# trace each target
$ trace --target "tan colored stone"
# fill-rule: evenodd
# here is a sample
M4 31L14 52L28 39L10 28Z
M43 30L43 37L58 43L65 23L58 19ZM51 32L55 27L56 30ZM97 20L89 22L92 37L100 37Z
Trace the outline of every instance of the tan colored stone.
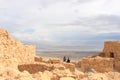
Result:
M68 69L72 72L76 71L75 70L75 65L71 63L67 63L63 62L62 64L67 68L65 69Z
M120 41L105 41L104 43L104 47L103 52L100 53L99 56L111 58L114 58L114 68L116 71L120 71Z
M20 42L13 39L12 38L6 30L2 29L0 29L0 54L3 55L9 55L10 58L13 59L11 58L16 58L19 64L24 63L29 63L34 62L35 52L35 46L29 45L25 45Z
M76 63L76 67L80 68L81 66L81 60L80 60Z
M18 69L18 60L16 58L12 58L8 55L0 55L0 65L1 65L5 67L9 67L13 68Z
M98 72L106 72L113 71L113 59L109 58L95 57L93 58L89 57L87 58L83 58L81 61L81 70L85 72L89 69L93 69Z
M65 70L65 66L61 64L53 64L54 69Z
M20 71L24 71L25 70L32 74L34 74L40 71L41 72L47 71L45 70L52 71L54 68L55 67L49 64L43 63L33 63L31 64L26 64L18 65L18 68Z
M51 58L46 62L49 63L54 64L62 62L61 61L61 60L57 58Z
M56 69L55 69L51 72L54 74L58 76L59 77L64 77L68 76L71 77L75 77L75 76L72 72L71 73L69 69L62 70Z
M74 78L70 77L64 77L60 78L60 80L76 80Z
M3 66L0 66L0 80L36 80L34 79L33 79L31 75L26 71L22 72L19 72L17 69Z
M87 76L79 80L120 80L120 73L116 72L109 72L107 73L91 73L87 74Z
M35 79L26 71L22 72L21 72L13 79L18 80L37 80Z
M42 57L38 56L35 56L35 61L38 62L42 62Z

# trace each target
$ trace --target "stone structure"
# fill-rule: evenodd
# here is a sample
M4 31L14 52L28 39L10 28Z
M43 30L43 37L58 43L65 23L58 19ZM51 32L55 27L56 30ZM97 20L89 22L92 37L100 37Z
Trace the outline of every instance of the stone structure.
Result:
M120 80L120 73L116 72L100 73L84 73L78 70L79 69L75 67L81 67L81 68L83 71L89 68L93 68L100 72L108 71L112 71L113 67L113 61L115 58L115 62L114 62L119 68L119 57L116 56L119 56L118 50L119 52L118 46L115 45L113 46L117 48L109 47L111 46L105 47L107 46L106 44L102 53L100 55L103 57L90 57L84 58L80 61L77 62L79 63L65 63L58 59L50 59L46 61L44 61L44 59L38 56L35 56L35 48L36 47L32 46L23 45L21 42L13 40L6 30L0 29L0 80ZM110 45L112 44L110 43L109 43ZM109 58L104 58L107 57ZM114 50L115 49L117 50Z
M90 58L90 57L83 59L77 63L81 63L77 65L81 65L81 69L84 71L88 68L92 68L99 72L103 72L114 71L120 71L120 41L105 41L104 43L104 47L103 51L98 55L102 58L96 58L95 56Z
M104 48L102 53L100 54L104 57L108 57L111 58L120 59L120 53L119 55L120 51L120 41L107 41L105 42L104 43Z
M35 63L33 64L23 64L18 66L19 71L24 71L25 70L32 74L39 72L44 72L45 70L50 71L54 69L54 66L49 65L45 63Z
M114 69L118 71L120 71L120 41L106 41L104 44L104 48L102 53L99 54L100 56L105 57L113 58L114 60Z
M98 56L96 57L83 58L81 61L81 70L85 72L87 72L88 71L89 73L89 69L93 69L98 72L106 72L113 71L113 59L111 58L103 58Z
M29 45L24 45L20 42L13 39L12 38L6 30L2 29L0 29L0 54L1 56L5 56L10 59L16 58L18 62L18 64L21 64L34 62L35 52L35 46Z

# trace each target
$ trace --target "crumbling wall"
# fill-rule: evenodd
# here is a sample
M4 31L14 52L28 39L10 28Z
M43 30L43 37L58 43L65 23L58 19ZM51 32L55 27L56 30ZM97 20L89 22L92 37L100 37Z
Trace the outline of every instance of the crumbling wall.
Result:
M116 71L120 71L120 41L105 41L104 43L104 47L103 52L99 54L100 56L105 57L114 58L114 68Z
M85 72L87 69L93 69L98 72L106 72L113 71L113 59L111 58L107 58L97 57L89 58L91 57L87 58L83 58L81 61L81 70Z
M120 42L118 41L107 41L105 42L104 43L104 47L103 52L105 57L112 57L116 59L120 59L120 53L119 55L120 51Z
M0 29L0 55L9 55L9 58L14 59L12 58L16 58L19 64L34 62L35 50L35 46L29 45L25 45L20 42L13 39L12 38L6 30L2 29Z
M36 63L32 64L26 64L18 65L19 72L20 71L24 71L25 70L32 74L39 72L44 72L46 70L50 71L54 69L54 67L50 65L48 65L44 63L41 63L37 64L39 63Z

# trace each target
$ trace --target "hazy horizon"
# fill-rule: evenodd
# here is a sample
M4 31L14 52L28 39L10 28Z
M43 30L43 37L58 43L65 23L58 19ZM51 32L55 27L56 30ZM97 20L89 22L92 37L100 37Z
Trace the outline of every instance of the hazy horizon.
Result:
M90 51L100 51L103 49L104 41L113 40L120 40L120 8L119 10L120 4L119 6L120 2L119 0L0 0L1 5L0 6L0 27L6 29L16 40L20 40L26 44L32 44L37 46L37 50L61 50Z

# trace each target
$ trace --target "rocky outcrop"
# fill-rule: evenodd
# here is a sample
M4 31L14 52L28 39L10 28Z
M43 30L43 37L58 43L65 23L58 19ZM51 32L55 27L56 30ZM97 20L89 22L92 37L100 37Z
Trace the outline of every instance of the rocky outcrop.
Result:
M9 56L9 60L10 59L16 58L19 64L28 63L34 62L35 50L35 46L29 45L25 45L20 42L13 39L6 30L2 29L0 29L0 55L5 55Z

